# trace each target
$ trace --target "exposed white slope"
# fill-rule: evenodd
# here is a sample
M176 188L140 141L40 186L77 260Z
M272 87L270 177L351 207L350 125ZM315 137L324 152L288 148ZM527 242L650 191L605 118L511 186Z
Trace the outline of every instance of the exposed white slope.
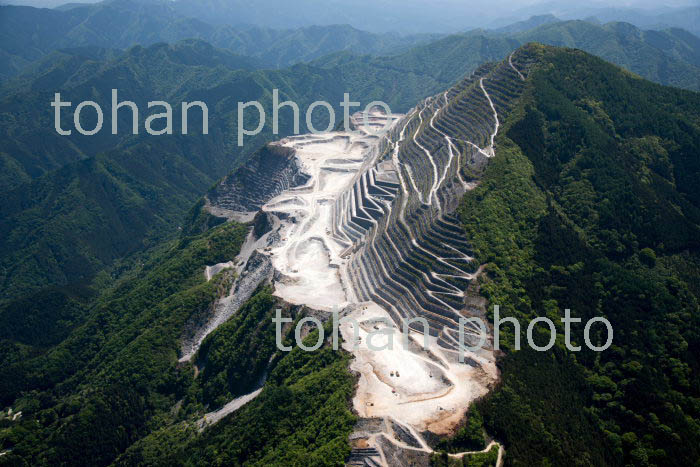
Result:
M395 141L388 136L381 140L361 125L362 119L354 116L357 132L332 132L286 138L275 144L293 148L300 167L310 177L306 185L288 189L266 203L262 209L274 217L273 240L246 243L241 256L251 255L255 248L267 255L274 269L274 294L287 302L320 310L344 309L345 314L359 323L357 330L347 321L341 327L345 348L356 356L350 367L359 373L359 384L353 400L354 409L362 417L379 417L402 426L419 447L411 446L396 438L390 430L369 436L369 441L386 461L376 437L382 437L397 446L424 452L432 452L419 432L427 430L440 434L449 433L463 418L470 402L486 393L499 376L492 352L466 353L472 364L460 363L456 352L440 346L430 338L427 350L422 349L424 335L413 331L405 342L400 333L402 324L394 321L386 309L372 301L360 302L348 269L349 260L361 243L376 248L371 238L355 241L338 227L338 218L351 214L365 216L368 208L349 202L340 208L334 208L336 201L357 188L358 179L371 172L375 177L379 145L387 143L392 155L388 163L402 194L412 193L422 204L434 207L440 216L442 212L438 194L451 173L463 191L472 189L475 185L464 180L455 168L461 165L461 153L449 136L436 128L434 122L442 108L435 111L428 122L423 121L428 100L403 119L394 118L390 123L401 128L393 132ZM410 122L416 118L442 136L447 143L448 159L444 168L440 169L432 153L412 135L413 141L431 162L430 188L425 198L417 185L410 165L401 161L400 148ZM420 245L405 219L408 196L401 196L402 202L393 204L365 194L365 203L398 210L397 221L404 224L414 248L435 256ZM481 78L479 85L490 105L495 123L488 148L480 148L470 141L465 141L487 157L493 157L495 137L500 125L496 109ZM214 422L258 395L258 391L230 402L222 410L207 415L207 424ZM447 261L453 258L436 258L455 273L425 275L427 281L441 280L440 276L472 279L477 275L462 271ZM453 286L445 286L443 292L426 291L432 298L454 312L460 313L439 298L443 293L463 297L464 292ZM377 351L368 349L368 339L377 347L389 342L382 330L393 330L392 347ZM386 116L374 112L369 119L371 128L375 129L387 123ZM393 281L381 258L375 266L387 280ZM404 253L389 237L388 241L400 261L404 261ZM409 295L414 293L394 280L393 286ZM456 342L455 336L443 329L442 338ZM454 258L471 259L454 248ZM218 265L206 271L210 274L224 265ZM376 226L377 222L369 216L366 221ZM356 348L355 331L360 335ZM238 258L234 263L239 264L246 258ZM445 107L449 101L444 93Z
M388 313L374 302L352 303L351 285L342 279L341 269L345 261L341 256L349 245L333 236L332 204L340 195L350 189L359 175L375 163L377 139L362 129L359 134L336 132L287 138L278 143L295 149L301 168L311 177L306 186L287 190L264 205L263 210L286 217L280 231L281 241L269 252L275 270L279 273L275 282L275 294L286 301L328 311L350 305L353 311L348 315L360 323L361 344L357 350L352 348L353 331L346 325L342 327L346 348L356 354L352 368L360 373L360 382L354 401L355 410L363 417L391 417L420 431L428 429L438 433L447 432L458 423L470 401L484 394L489 383L496 378L496 370L492 362L483 361L484 365L476 368L456 361L456 355L443 352L433 341L429 349L438 360L431 360L426 352L415 352L417 345L407 348L398 334L393 337L393 349L378 351L367 349L367 338L375 326L373 320L381 318L393 324L398 333L399 324L392 321ZM435 172L433 185L426 203L436 200L435 192L446 178ZM422 344L423 336L412 332L411 339ZM374 345L382 346L382 336L372 340ZM426 157L432 160L430 152L423 147ZM414 247L420 248L414 238ZM456 289L452 293L463 293ZM405 190L406 182L401 180Z
M340 268L344 261L341 255L348 246L347 242L333 236L332 207L338 196L350 189L358 174L369 167L378 137L371 134L367 128L362 127L356 132L332 132L292 137L281 140L278 144L293 148L301 168L311 178L305 186L287 190L264 205L262 210L287 218L282 221L280 233L281 240L270 252L273 265L280 277L275 283L275 294L289 303L308 306L315 309L330 311L334 308L341 308L349 303L347 287L341 280ZM383 126L387 120L383 114L372 113L369 120L371 127ZM363 119L355 116L356 124L360 124Z
M272 240L272 235L279 227L279 223L275 218L272 230L259 238L255 238L252 229L248 234L239 253L234 260L227 262L205 267L204 275L207 281L220 271L229 268L234 268L238 276L234 282L227 296L219 300L215 303L212 315L206 323L195 330L194 334L183 339L180 362L190 361L194 356L207 336L234 315L243 304L249 299L259 283L271 274L271 267L263 261L257 261L255 267L247 268L250 259L257 251L266 247Z
M493 112L493 116L495 121L494 129L490 137L490 143L489 152L492 158L495 155L494 150L494 142L500 126L498 115L493 102L490 96L486 90L483 83L485 78L481 77L480 80L480 86L486 97Z
M495 366L488 372L481 368L459 363L456 356L445 351L431 341L428 352L417 350L424 344L424 336L414 332L409 333L409 346L399 334L400 326L394 325L393 349L376 351L368 348L368 334L375 332L371 342L374 347L383 347L387 342L388 336L376 332L386 328L378 319L393 323L385 310L375 303L365 302L349 315L360 323L360 344L358 349L353 349L354 334L350 322L340 327L345 339L344 347L356 356L350 367L360 374L357 391L353 400L354 408L361 417L390 417L419 431L429 430L438 433L448 433L462 419L469 402L485 394L489 383L496 378ZM487 368L489 363L480 358ZM418 440L423 441L420 436L416 435Z
M205 274L205 280L209 281L217 274L223 270L234 267L233 261L228 261L230 262L221 263L211 266L206 266L204 274Z
M276 272L275 294L290 303L307 305L320 310L343 308L359 325L359 347L353 347L355 331L348 322L341 326L345 348L355 355L351 368L359 373L359 384L353 400L354 408L361 417L383 417L404 425L427 453L430 449L418 433L428 430L438 433L448 433L462 420L470 401L484 395L497 376L494 359L472 354L467 355L478 365L471 365L458 362L456 353L443 349L431 340L427 351L421 350L423 335L411 331L409 342L405 343L399 333L400 327L381 306L373 302L357 303L353 287L344 272L348 252L354 243L344 235L334 236L333 204L344 193L352 189L356 179L376 163L378 139L361 128L360 134L337 132L287 138L278 143L294 149L302 170L311 177L304 187L289 189L268 202L262 209L284 218L280 232L281 240L269 253ZM412 113L399 122L398 141L388 141L393 148L392 164L404 192L413 191L422 203L430 205L435 201L436 209L440 210L437 192L446 181L450 166L461 162L459 152L449 136L439 132L446 140L450 153L446 168L439 171L432 154L415 139L414 141L430 161L433 169L430 191L424 199L413 178L410 166L405 165L409 180L403 178L398 152L409 122L416 117L423 123L423 109ZM378 351L369 349L367 344L371 334L382 330L388 324L396 333L391 340L393 347ZM496 124L491 140L491 147L478 150L493 155L493 140L498 129L498 116L485 88L480 84L493 110ZM372 344L381 347L389 338L385 335L374 335ZM403 221L406 197L399 208L399 220ZM465 191L474 187L460 178L459 183ZM472 278L456 268L453 276ZM437 111L426 124L434 128ZM383 433L386 438L401 445L390 433ZM463 291L455 288L446 293L463 295ZM455 257L466 259L463 254L455 250ZM413 237L413 247L423 249ZM375 122L383 116L374 114ZM354 212L358 209L354 205L348 208ZM402 253L394 246L400 259Z
M255 398L260 394L263 388L261 387L250 393L234 399L218 410L207 414L197 422L200 431L207 427L216 423L228 415L236 411Z

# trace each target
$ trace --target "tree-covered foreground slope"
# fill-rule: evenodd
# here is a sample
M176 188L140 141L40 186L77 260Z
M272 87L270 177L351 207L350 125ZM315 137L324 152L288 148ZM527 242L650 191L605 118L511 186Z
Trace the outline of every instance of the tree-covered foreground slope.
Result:
M2 421L2 450L11 450L0 462L16 462L20 458L31 464L53 464L64 462L92 465L105 464L146 432L155 414L168 412L175 402L183 396L192 371L178 371L176 367L179 341L186 323L207 312L215 299L228 290L229 276L225 273L205 283L203 272L205 265L223 261L237 254L248 229L244 225L228 224L198 236L186 237L163 244L121 281L112 285L105 279L105 290L85 307L77 307L57 293L40 304L60 311L69 318L60 320L43 309L23 308L21 316L7 316L13 310L3 309L3 321L12 327L2 335L3 358L0 381L2 404L23 412L23 416L12 424L6 417ZM82 324L64 330L61 325L72 318ZM47 320L41 313L51 315Z
M260 395L233 414L201 433L197 433L190 423L173 424L151 434L133 445L117 460L116 465L172 465L323 466L342 466L350 453L349 437L356 419L350 410L350 401L356 381L348 369L350 355L340 351L333 351L327 342L319 351L305 352L298 347L283 356L274 365ZM315 343L318 335L315 330L308 338L308 345Z
M522 31L506 32L476 30L461 34L451 35L427 44L419 45L399 54L385 57L357 56L342 51L319 59L312 63L329 68L340 68L347 83L369 98L384 98L389 84L391 107L403 110L414 106L416 94L410 84L426 95L438 93L472 72L483 63L502 60L515 49L529 42L538 42L549 45L579 48L634 72L650 81L700 91L700 38L683 30L645 31L627 23L612 23L601 25L585 21L559 21ZM402 80L397 72L406 74Z
M527 348L522 328L523 350L515 351L513 327L507 323L501 333L510 344L501 363L502 383L478 405L488 431L507 446L507 465L634 465L681 466L696 465L700 456L700 223L700 94L650 84L584 52L532 45L528 48L539 55L520 103L498 132L496 156L486 170L482 184L465 197L459 211L479 259L488 265L480 290L505 314L526 323L538 316L546 316L557 322L558 338L553 350L541 353ZM602 352L566 350L562 318L567 307L578 318L606 317L615 331L612 347ZM601 345L606 341L605 326L592 326L592 344ZM572 345L583 345L583 324L573 324ZM548 331L539 336L541 346L547 342Z
M228 223L194 236L186 236L158 247L143 264L127 274L126 278L110 287L86 309L75 309L85 315L83 324L59 335L52 322L23 321L24 327L4 336L0 391L3 405L23 414L14 420L4 411L0 419L0 465L232 465L340 465L349 453L348 437L355 420L348 407L355 381L348 369L348 355L325 348L318 352L276 353L273 315L279 307L285 316L300 317L305 311L279 302L267 287L261 287L236 315L206 338L194 362L202 371L189 363L178 363L180 340L187 328L209 314L216 299L229 292L233 271L224 271L208 282L204 279L204 266L235 257L250 226ZM238 413L200 434L198 419L238 395L251 391L266 374L268 378L261 395ZM43 305L71 309L63 300L46 301ZM60 342L47 342L47 335Z

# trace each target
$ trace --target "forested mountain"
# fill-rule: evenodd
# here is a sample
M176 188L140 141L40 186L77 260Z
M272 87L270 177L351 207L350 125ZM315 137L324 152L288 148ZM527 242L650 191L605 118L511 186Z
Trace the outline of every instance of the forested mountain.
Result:
M493 466L505 451L505 466L695 466L700 458L700 39L697 34L697 7L659 13L654 21L628 9L592 10L606 21L625 13L645 30L626 22L560 21L571 16L545 14L498 28L446 35L362 31L346 24L366 24L368 30L467 30L462 3L446 16L448 1L360 1L356 12L345 1L264 2L273 11L238 0L108 0L94 4L69 4L54 10L0 5L0 465L356 465L375 455L389 465ZM324 307L285 297L281 291L311 285L308 295L330 294L325 275L337 277L345 313L365 313L370 303L388 316L425 316L438 327L435 353L405 346L427 370L420 379L397 367L407 362L400 353L377 366L359 354L332 349L327 338L318 352L276 350L273 317L277 308L291 320L282 333L287 345L302 317L328 318ZM361 136L339 132L269 142L294 134L290 109L280 111L279 134L272 134L272 89L278 89L280 101L294 101L300 109L300 133L309 132L304 113L314 101L329 101L339 130L344 93L362 104L385 101L393 111L407 114L393 119L374 113L375 127L386 119L395 126L381 138L368 134L356 119L354 128ZM493 321L493 305L520 322L523 350L514 349L517 340L511 324L501 326L502 353L490 347L463 365L443 356L456 352L450 326L463 314ZM576 319L607 318L615 331L613 345L604 352L592 352L584 343L583 323L573 325L573 352L564 339L562 317L568 308ZM557 325L556 343L544 353L526 347L527 321L548 316ZM76 104L89 99L102 107L104 122L97 135L81 135L74 126ZM145 122L163 107L148 108L148 102L162 100L172 105L173 134L147 135ZM375 399L358 402L361 385L373 374L398 412L382 412ZM238 123L252 130L259 123L253 107L239 123L238 103L258 100L266 113L266 125L238 145ZM200 108L191 108L187 135L181 134L182 102L203 101L208 106L208 134L204 134ZM137 103L136 121L128 108L118 110L117 134L111 133L113 88L119 99ZM72 103L61 111L62 128L73 130L62 136L54 128L54 93ZM440 413L424 425L400 421L403 412ZM85 129L95 126L95 112L85 107L79 121ZM326 128L326 109L315 109L314 128ZM371 307L362 330L378 329ZM592 342L604 340L604 327L593 326ZM308 323L300 332L307 342L317 341ZM549 333L536 331L535 340L544 343Z
M564 19L576 19L593 18L603 23L620 21L627 22L646 29L682 28L700 35L699 8L698 4L683 6L675 6L651 2L644 8L636 8L628 2L624 4L606 5L598 3L585 3L550 1L536 2L517 8L510 6L503 12L501 3L476 0L468 3L455 1L441 0L427 4L418 0L379 2L364 0L351 3L333 0L326 3L325 8L318 8L315 0L300 0L292 5L280 0L260 0L261 9L246 8L247 4L241 0L226 1L218 0L177 0L174 7L190 16L214 23L230 23L242 22L277 28L285 28L316 24L348 23L374 32L391 30L417 32L453 32L482 27L500 27L536 16L552 15Z
M679 2L675 5L656 2L649 2L645 5L634 6L629 3L623 4L608 5L597 3L579 3L573 2L565 3L554 0L537 3L516 10L506 17L500 18L492 24L497 27L502 27L521 18L526 18L534 15L539 16L552 15L565 20L583 19L600 24L612 22L626 22L643 29L651 29L662 30L672 28L679 28L687 30L696 35L700 35L700 20L699 22L700 8L696 2Z
M674 11L662 12L657 18L651 17L648 18L646 24L660 26L670 26L685 29L697 35L700 34L700 6L692 6Z
M428 44L418 46L398 55L386 57L354 57L347 53L331 54L312 63L329 68L339 67L355 86L374 96L383 86L386 76L396 72L422 72L431 78L423 84L430 94L455 82L484 62L500 60L513 50L529 42L538 42L550 45L579 48L632 71L647 79L664 84L700 91L700 39L682 30L654 31L643 31L627 23L612 23L600 26L586 21L566 21L548 23L530 30L506 34L496 31L475 30L464 34L452 35ZM392 102L398 109L410 106L410 96L404 97L402 87L397 87L392 95ZM363 76L373 76L374 80L364 80Z
M700 65L700 39L680 29L645 31L626 23L611 23L604 25L583 21L558 21L553 15L542 15L491 31L477 30L465 34L477 42L462 43L462 39L452 36L440 43L438 34L401 35L394 33L368 33L346 25L308 26L295 29L275 29L234 23L207 22L195 17L207 8L187 9L188 2L162 2L154 0L113 0L95 4L52 10L26 7L0 6L0 75L0 79L6 79L28 70L38 60L56 50L86 46L110 49L126 49L136 44L145 45L195 38L204 40L217 47L257 59L249 63L259 67L276 68L313 60L335 52L380 55L400 55L385 62L382 57L376 62L392 69L397 63L405 70L404 60L414 65L414 55L425 58L427 51L433 58L429 62L444 70L448 60L456 60L455 52L462 53L471 60L464 64L458 59L455 63L465 65L446 82L441 81L435 89L449 85L473 69L473 64L503 58L502 43L482 43L484 36L495 34L511 46L511 50L530 41L554 45L580 48L633 71L648 79L662 83L696 90L700 89L697 76Z
M535 2L495 2L483 0L474 0L467 3L456 0L436 0L430 3L419 0L385 0L381 2L366 0L345 1L337 0L326 1L320 9L318 0L301 0L291 3L281 0L258 0L254 9L245 0L176 0L171 3L173 9L183 15L216 25L236 25L248 24L277 29L293 29L314 25L349 24L357 28L377 33L392 31L415 33L452 33L480 27L499 28L537 16L541 17L551 15L564 19L590 19L603 23L618 21L628 22L644 29L682 28L700 35L698 16L700 9L695 0L673 0L661 3L648 0L633 0L622 3L608 4L604 2L582 3L552 0ZM39 6L65 11L95 3L99 0L85 0L67 3L61 0L4 0L2 4ZM140 0L153 2L158 0Z
M228 295L235 273L228 269L206 282L204 267L236 257L250 227L233 221L192 235L185 233L199 229L201 203L194 206L180 238L162 242L126 268L118 282L106 277L97 278L94 290L85 289L82 296L73 288L52 288L0 307L0 319L7 324L0 336L2 350L0 394L3 405L10 404L22 417L15 420L0 415L1 465L27 461L33 464L109 465L116 460L125 466L141 463L181 463L186 455L201 463L254 461L282 465L316 459L316 464L339 463L350 453L347 439L355 419L347 406L354 384L347 367L349 355L329 349L311 353L298 349L288 354L275 351L274 310L282 307L284 315L298 319L306 313L302 307L293 307L273 297L269 288L261 286L233 318L205 339L194 363L204 370L199 378L192 363L178 363L181 340L187 329L211 314L216 300ZM217 409L231 397L253 389L265 372L269 373L262 395L238 413L243 417L207 430L205 438L199 434L207 410ZM223 458L211 450L213 446L226 453ZM318 433L310 443L309 433Z
M25 70L27 66L55 50L87 46L114 49L126 49L137 44L145 46L160 42L172 43L185 39L201 39L232 52L256 58L261 67L277 68L311 60L332 52L345 50L357 53L382 54L398 51L439 36L435 34L410 35L404 36L394 33L373 34L345 25L312 26L296 29L275 29L235 23L214 25L180 14L172 2L152 0L110 0L91 5L84 5L54 10L15 6L0 6L0 79L7 79Z
M521 43L538 42L550 45L579 48L632 71L647 79L663 84L700 91L700 38L680 29L657 30L642 30L627 23L614 22L603 25L597 25L584 21L567 21L547 24L532 30L523 32L514 36Z
M561 21L557 17L551 14L546 14L544 15L535 15L526 20L520 21L498 28L493 29L494 32L506 34L511 34L530 30L545 24L554 23Z
M204 42L192 40L172 45L161 44L145 48L137 46L122 54L90 49L74 49L54 53L29 73L8 84L4 91L2 110L5 122L0 130L6 142L3 152L16 160L12 165L22 168L19 177L6 176L9 184L13 179L34 178L50 170L114 147L134 137L128 109L119 113L118 134L112 135L111 108L111 89L118 89L118 101L130 100L136 103L143 112L147 111L147 101L162 100L178 103L184 100L197 100L192 94L204 89L215 89L235 81L265 77L265 72L253 72L254 60L216 49ZM54 112L50 105L56 92L60 92L64 101L75 101L75 106L61 110L61 120L66 128L74 127L72 111L78 103L89 97L101 106L105 115L104 130L87 137L74 130L70 135L59 135L54 127ZM144 115L139 115L140 136L144 134ZM209 103L213 108L224 95L220 95ZM196 128L202 129L200 112L200 119ZM180 106L174 105L176 112Z
M486 271L479 284L490 305L499 304L504 314L525 320L548 315L558 324L565 307L579 318L607 317L615 330L614 346L603 352L569 352L560 339L552 352L514 351L512 329L503 327L502 338L507 342L500 385L476 406L487 432L506 444L508 465L692 465L698 459L700 376L700 275L700 200L697 149L700 145L700 94L651 83L581 51L529 45L514 54L534 57L521 94L496 104L510 108L495 139L495 156L486 167L478 187L464 196L459 211L465 235ZM97 277L98 291L47 289L30 300L6 303L0 310L3 322L12 323L2 333L2 401L23 413L19 420L0 419L1 463L104 465L166 464L171 465L290 465L308 463L331 466L345 461L350 451L348 437L355 419L348 407L354 384L347 354L324 347L322 351L275 354L270 318L276 306L297 319L307 311L278 302L266 287L259 288L237 314L206 338L195 361L202 372L178 361L179 342L187 325L209 311L214 300L226 291L233 274L225 271L206 282L204 267L236 256L250 227L231 222L211 228L191 228L200 220L201 202L193 207L180 237L160 244L127 268L116 283L110 277ZM106 155L71 164L57 173L85 168L111 179L109 164L139 163L121 170L134 176L154 157L155 145L148 140L129 145L123 156ZM262 367L270 373L259 397L200 433L203 414L253 387ZM42 176L31 199L61 199L56 195L43 197ZM126 56L159 51L163 46L129 51ZM158 148L186 144L175 138L158 143ZM571 341L582 344L582 326L577 326ZM195 198L196 186L176 203ZM98 197L96 190L85 193L84 199ZM154 164L167 168L169 156ZM231 77L219 67L222 83ZM81 182L55 184L80 188ZM190 148L180 149L192 163ZM447 454L433 457L440 466ZM134 210L136 220L149 214ZM56 310L47 320L46 306Z
M700 6L689 6L677 8L670 8L659 5L657 10L630 10L611 8L601 8L586 12L585 16L578 17L596 17L600 22L621 21L628 22L636 25L642 28L656 29L677 28L685 29L697 35L700 34Z
M260 62L192 39L172 45L137 46L125 52L96 48L69 49L50 53L19 78L3 87L1 132L4 143L0 153L2 191L7 196L2 208L0 261L2 265L2 282L10 297L54 285L82 283L116 259L140 250L176 227L187 206L254 148L271 138L270 126L240 149L235 142L236 102L259 99L270 115L270 89L280 88L282 99L292 98L302 107L321 97L337 106L344 91L365 102L377 99L388 102L394 111L405 111L420 99L449 86L484 62L502 59L521 42L536 40L585 48L648 77L690 87L697 86L698 39L682 31L645 32L621 23L599 26L579 21L550 23L513 36L476 31L453 36L389 57L356 56L348 53L333 54L311 64L275 71L255 71ZM83 101L88 96L109 110L111 88L118 88L120 99L133 99L143 112L148 100L159 98L175 104L174 122L179 122L178 102L204 99L210 109L210 136L166 136L130 135L130 112L122 110L119 115L119 135L111 135L109 113L103 130L95 136L59 136L55 131L49 105L54 92L60 91L64 101ZM291 120L282 116L281 135L291 131ZM63 120L71 125L72 112L64 110ZM91 232L77 240L73 232ZM198 121L190 125L199 132Z
M187 41L174 46L135 47L113 61L101 62L71 53L61 58L53 67L2 100L3 176L3 196L0 246L4 300L45 286L89 281L93 274L116 259L150 244L150 239L172 233L189 207L208 187L239 163L241 157L272 137L271 124L240 148L237 143L237 103L257 99L271 115L271 89L280 89L280 100L294 100L304 110L318 98L339 105L345 92L338 72L300 65L281 71L251 71L227 68L228 59L236 58L199 41ZM72 132L69 137L56 134L50 103L55 92L61 92L63 101L81 102L88 96L104 108L105 120L102 131L91 137ZM160 99L173 103L174 135L150 136L144 130L148 100ZM139 107L139 135L133 136L130 109L120 110L117 136L111 133L111 88L118 88L119 100L133 100ZM179 102L205 101L209 109L209 134L203 135L201 111L195 108L189 112L189 135L181 135ZM293 119L280 117L280 135L292 133ZM66 128L73 127L72 110L64 109L62 119ZM83 116L85 128L93 128L95 116ZM313 115L317 126L324 117L320 111Z
M327 100L339 111L344 91L364 103L377 99L388 102L394 110L405 110L416 101L447 86L477 66L484 57L475 54L474 60L455 66L464 54L480 45L478 41L466 40L472 49L454 47L454 54L441 58L441 68L422 62L430 51L416 53L411 61L387 59L387 63L363 57L363 66L351 71L348 67L298 65L283 70L255 71L255 61L218 49L195 39L171 45L136 46L123 53L91 47L53 52L25 75L5 85L2 100L2 192L7 199L2 208L0 251L1 280L7 298L27 294L47 286L86 283L98 271L110 265L113 260L142 249L176 228L188 205L239 162L241 157L272 138L270 121L259 136L248 138L244 147L237 147L237 103L260 100L270 118L272 89L280 89L280 100L294 100L304 112L313 100ZM69 137L56 134L51 103L55 92L61 92L62 100L74 102L73 108L62 110L62 121L71 129L75 104L88 98L100 104L106 117L101 132L85 137L74 130ZM144 129L148 100L161 99L174 105L174 135L148 136ZM202 135L198 111L192 111L189 136L181 136L179 102L202 100L210 107L209 135ZM133 136L129 109L119 111L117 136L111 133L111 91L118 88L119 100L133 100L140 108L139 135ZM280 135L291 133L293 120L282 111L280 121ZM323 112L314 113L316 127L322 128ZM86 113L84 127L95 126ZM507 53L505 45L498 54ZM306 126L302 115L302 133Z
M478 31L452 36L388 57L357 56L345 51L316 60L313 64L275 71L254 71L266 61L278 61L289 52L299 59L307 59L331 49L336 40L341 48L358 44L359 51L371 47L372 37L348 27L327 28L315 27L294 31L274 31L255 28L228 31L217 39L231 49L254 52L253 42L262 44L257 53L260 59L238 55L193 39L172 45L138 46L124 52L96 45L120 46L139 41L162 39L159 30L198 35L205 29L215 36L224 31L193 20L185 20L167 4L120 0L58 11L3 6L4 47L12 53L44 55L20 77L6 83L2 90L1 192L10 193L3 207L2 280L9 291L16 276L20 288L83 281L112 260L143 246L143 235L177 225L177 219L198 194L233 167L239 154L246 154L270 138L269 126L242 150L235 145L236 102L260 99L269 111L270 89L279 87L282 98L293 97L301 107L320 97L337 105L344 91L365 102L377 99L387 102L396 111L405 111L421 98L446 88L486 61L500 60L521 43L533 41L583 48L655 81L695 89L700 88L700 40L682 30L642 31L622 22L600 26L581 21L551 22L552 18L535 19L530 24L547 23L532 30L510 34ZM130 136L128 112L120 112L120 135L111 135L108 124L97 136L59 136L53 129L51 112L46 111L54 93L60 91L65 101L83 101L88 96L108 110L111 88L119 88L120 98L133 100L144 110L148 100L160 98L176 104L184 100L205 100L211 110L211 134L205 138L190 137L183 143L178 136L159 136L157 147L147 135ZM95 213L108 220L104 232L122 232L108 241L91 229L93 239L77 248L79 257L91 266L77 276L66 274L67 263L57 269L56 258L74 256L76 244L61 232L92 224ZM91 208L76 200L83 199L88 186L106 186L151 215L130 217L129 211L98 203ZM83 43L95 45L50 52L52 48ZM10 266L22 258L34 258L23 263L26 272ZM172 22L185 21L198 27L174 28ZM291 129L289 119L282 118L282 135ZM155 168L168 166L171 173L163 176ZM72 112L65 110L64 121L71 123ZM93 214L77 215L79 206ZM99 161L78 163L102 154ZM70 20L51 15L71 15ZM157 157L141 157L155 152ZM175 121L180 120L176 105ZM28 200L23 194L34 193Z
M614 344L608 352L569 352L560 340L553 352L510 351L502 363L503 384L478 405L490 433L507 442L512 465L562 465L575 461L583 465L692 465L699 457L700 344L700 194L698 190L700 129L700 94L651 84L583 52L531 45L540 58L518 107L504 123L495 157L486 170L482 185L464 198L460 209L467 234L489 271L481 287L491 304L500 304L502 313L525 320L548 315L558 323L566 308L585 321L597 315L609 319L614 330ZM577 346L583 343L580 327L571 341Z
M437 3L427 4L419 0L391 0L383 2L368 0L358 0L352 3L338 0L326 1L321 9L316 0L299 0L293 3L282 0L259 0L259 8L249 8L246 0L178 0L175 4L176 9L191 17L195 17L214 24L228 24L247 23L282 29L303 27L311 25L350 24L356 27L360 25L365 29L374 32L394 31L409 32L433 32L446 33L474 27L480 22L478 16L489 9L483 4L472 3L468 5L458 2L441 0Z

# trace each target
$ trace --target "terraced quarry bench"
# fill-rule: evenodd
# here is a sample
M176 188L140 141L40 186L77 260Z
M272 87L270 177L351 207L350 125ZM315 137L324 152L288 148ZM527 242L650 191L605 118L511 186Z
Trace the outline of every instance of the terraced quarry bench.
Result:
M485 313L482 301L467 301L467 289L474 293L474 282L481 271L455 212L461 197L478 184L481 171L496 153L495 140L501 121L523 91L530 58L520 51L503 62L484 66L446 92L425 99L405 116L389 116L373 111L364 127L360 114L353 117L353 130L289 137L266 147L209 193L210 208L236 213L262 210L270 220L271 230L261 239L250 237L243 251L256 250L272 264L275 294L286 302L328 312L339 309L348 320L341 325L345 348L356 356L350 367L360 375L353 406L363 420L385 420L381 432L366 435L365 445L352 451L350 465L372 465L405 456L422 463L432 451L421 433L449 434L463 418L470 401L486 393L498 378L489 330L467 325L463 342L469 346L485 339L486 345L459 361L459 319ZM388 123L389 133L377 136L373 131ZM406 328L407 338L392 338ZM372 350L367 343L371 341L384 350ZM242 269L248 257L236 260Z

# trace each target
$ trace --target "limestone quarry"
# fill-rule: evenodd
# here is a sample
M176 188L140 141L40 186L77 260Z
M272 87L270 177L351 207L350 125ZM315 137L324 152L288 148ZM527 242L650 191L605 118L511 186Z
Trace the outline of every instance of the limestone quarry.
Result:
M350 465L401 465L410 459L423 466L432 450L428 441L432 435L449 435L460 424L471 401L486 394L499 377L489 331L467 326L465 343L485 341L483 348L459 361L457 331L460 317L485 316L483 300L473 299L482 268L475 259L455 212L460 198L479 183L478 174L495 154L495 138L500 127L499 116L509 111L513 98L521 93L528 62L514 55L500 64L483 67L448 91L426 99L405 115L388 116L379 112L352 116L352 130L289 137L264 147L248 164L218 185L208 196L208 208L216 214L247 221L265 215L267 228L262 236L251 232L237 259L207 268L207 279L224 268L235 268L238 274L229 297L223 299L208 322L184 342L182 360L189 360L207 334L232 315L263 279L272 282L276 296L289 303L328 313L334 310L355 321L342 324L343 347L354 354L351 369L360 376L352 405L361 420L351 438L354 448ZM228 413L257 395L257 391L222 408ZM405 340L397 334L406 327L409 332ZM374 346L387 346L382 350L370 350L369 338ZM375 132L386 125L391 129L383 135ZM226 413L211 413L207 418L218 419Z

